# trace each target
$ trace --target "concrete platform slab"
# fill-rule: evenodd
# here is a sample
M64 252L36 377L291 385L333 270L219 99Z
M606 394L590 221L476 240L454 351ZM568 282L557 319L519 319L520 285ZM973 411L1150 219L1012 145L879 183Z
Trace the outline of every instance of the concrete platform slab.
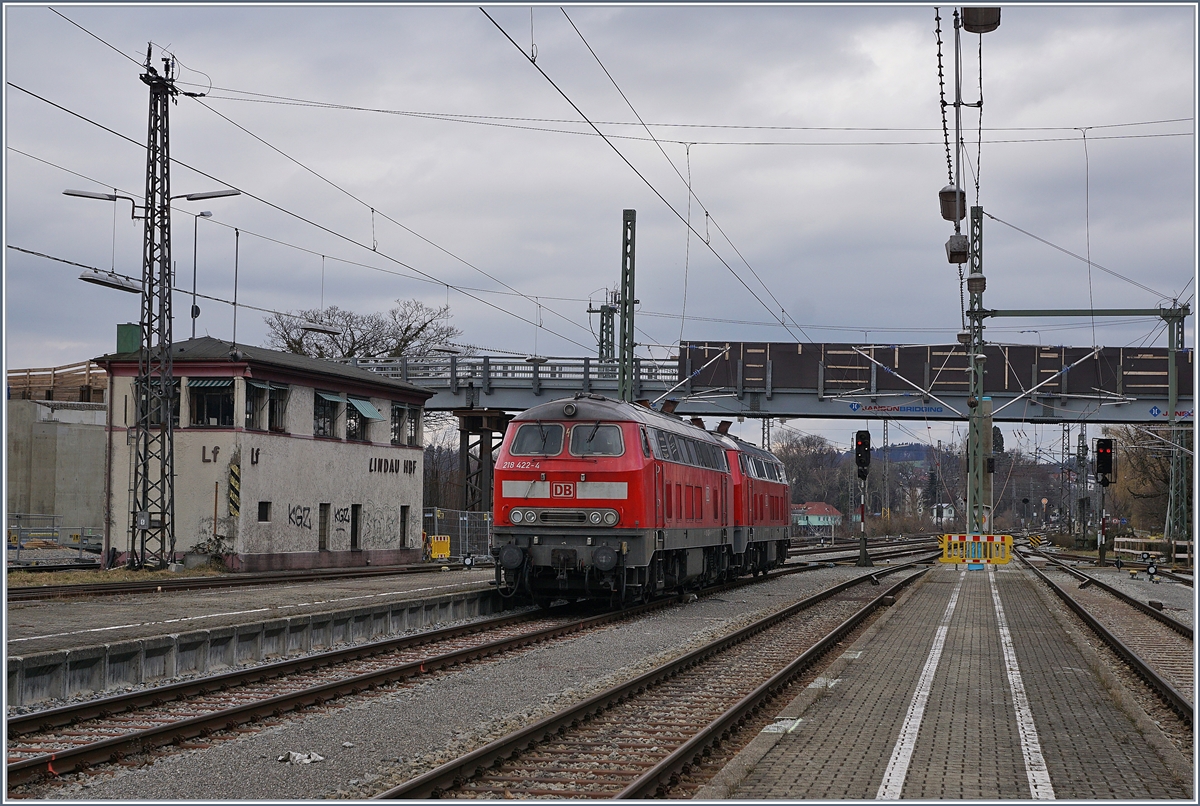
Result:
M22 706L165 680L178 675L204 673L349 644L365 642L447 621L499 612L503 605L491 586L490 569L214 590L174 592L64 601L24 602L9 605L6 641L8 704Z
M991 571L966 571L954 566L939 566L839 660L827 676L837 676L838 684L805 691L785 707L770 730L761 734L697 797L701 799L1017 799L1191 799L1191 763L1163 740L1148 741L1146 716L1139 722L1126 703L1117 701L1046 603L1029 573L1014 565Z

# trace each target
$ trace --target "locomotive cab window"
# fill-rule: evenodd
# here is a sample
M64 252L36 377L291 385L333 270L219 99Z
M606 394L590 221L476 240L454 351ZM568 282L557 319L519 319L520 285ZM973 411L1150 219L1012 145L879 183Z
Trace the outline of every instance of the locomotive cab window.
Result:
M559 424L534 422L522 424L518 430L509 450L510 454L516 456L546 456L557 455L561 452L563 444L563 427Z
M619 426L610 424L602 424L598 422L591 424L579 424L574 426L571 432L570 451L573 456L590 456L594 455L611 456L621 456L624 452L622 434Z

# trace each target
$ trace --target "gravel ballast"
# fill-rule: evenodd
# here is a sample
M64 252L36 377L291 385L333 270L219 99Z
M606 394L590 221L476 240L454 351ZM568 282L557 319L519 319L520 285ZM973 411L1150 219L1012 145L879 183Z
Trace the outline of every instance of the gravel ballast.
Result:
M209 747L158 758L144 767L110 768L111 774L71 776L69 781L28 789L20 794L57 799L273 799L366 798L619 681L627 679L752 620L863 572L855 567L833 567L811 571L709 597L491 661L419 683L334 704ZM277 759L290 753L317 753L323 761L293 765Z

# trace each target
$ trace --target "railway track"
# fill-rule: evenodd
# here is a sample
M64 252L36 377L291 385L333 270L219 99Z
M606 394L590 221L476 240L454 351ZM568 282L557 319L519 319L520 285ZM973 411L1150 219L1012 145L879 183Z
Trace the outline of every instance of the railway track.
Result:
M1134 669L1159 696L1191 725L1194 707L1191 696L1194 686L1194 645L1192 628L1158 611L1085 573L1049 558L1049 565L1045 572L1033 566L1021 551L1016 555L1037 575L1107 644Z
M1115 559L1121 559L1122 567L1142 569L1146 569L1152 565L1156 567L1156 575L1192 587L1194 583L1192 575L1165 570L1159 563L1110 556L1106 561L1110 564L1115 564ZM1038 553L1050 559L1061 560L1071 560L1097 563L1097 557L1091 555L1060 552L1050 555L1038 550Z
M440 571L444 564L422 564L416 565L288 571L203 577L189 577L129 582L93 583L8 587L6 599L10 602L97 596L104 596L227 588L275 584L335 580L423 573ZM445 563L445 567L455 570L463 568L462 563Z
M218 732L243 729L245 725L360 693L621 620L674 604L674 596L634 608L579 618L571 607L559 607L545 613L523 613L303 657L14 717L7 720L7 771L9 786L47 777L80 771L169 745L184 746ZM707 595L812 569L818 566L802 566L779 571L757 579L744 579L700 592Z
M859 548L859 542L857 538L846 538L841 544L835 545L796 547L789 549L789 557L823 554L839 551L852 551L857 552ZM899 540L868 540L868 550L883 548L897 548L905 546L924 546L936 543L936 535L922 535Z
M713 746L719 745L841 639L922 572L913 573L887 587L878 587L880 576L914 568L914 563L886 568L842 583L589 699L376 796L381 799L415 799L435 797L575 798L645 798L659 796Z

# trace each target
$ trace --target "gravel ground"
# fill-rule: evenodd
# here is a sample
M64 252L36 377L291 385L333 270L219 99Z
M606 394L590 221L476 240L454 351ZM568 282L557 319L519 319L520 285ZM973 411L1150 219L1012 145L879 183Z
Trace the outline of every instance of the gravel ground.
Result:
M34 562L43 564L77 562L82 561L93 561L98 563L100 559L99 555L85 551L81 553L78 548L61 548L57 549L41 548L23 548L20 552L19 559L21 564L27 564ZM7 550L8 561L14 565L18 566L18 553L15 549Z
M210 747L156 759L148 765L103 776L71 776L71 782L11 794L57 799L144 799L167 800L365 798L525 724L549 714L619 680L627 679L670 657L675 657L716 636L740 627L762 613L777 610L830 585L862 573L852 566L819 569L671 608L631 622L613 625L567 640L511 655L422 683L355 699L349 706L311 709L300 719L288 719L258 732L243 734ZM276 761L287 752L317 753L325 760L304 766Z
M1195 608L1195 600L1194 589L1183 584L1167 580L1156 583L1151 582L1144 570L1139 571L1136 579L1131 579L1128 569L1119 570L1114 568L1090 568L1086 566L1080 566L1080 570L1143 602L1153 600L1162 601L1164 613L1189 626L1194 626Z

